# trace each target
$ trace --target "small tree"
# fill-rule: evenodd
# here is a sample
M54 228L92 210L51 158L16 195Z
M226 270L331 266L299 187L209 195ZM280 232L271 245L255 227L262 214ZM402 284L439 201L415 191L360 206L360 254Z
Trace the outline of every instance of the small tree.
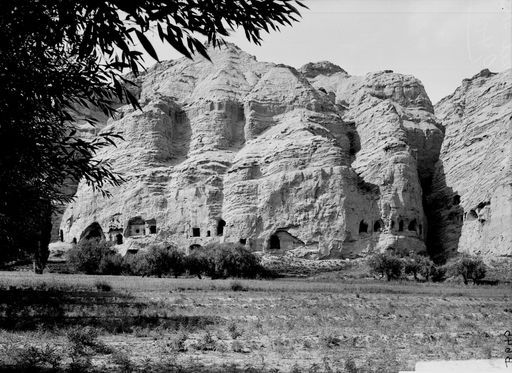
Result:
M485 264L481 258L465 255L464 255L454 263L452 267L452 273L455 275L459 275L463 277L464 284L468 284L469 280L471 280L475 283L484 278L486 274L487 269Z
M207 273L209 268L209 261L207 256L203 250L197 249L199 250L193 250L189 255L184 258L184 263L185 267L189 274L189 275L196 276L200 279L202 278L202 275Z
M409 257L403 258L404 266L404 270L405 274L413 276L416 281L419 281L418 275L422 276L427 282L431 275L434 264L431 259L425 256L420 255L412 253Z
M382 278L385 276L389 282L392 279L398 279L401 277L403 269L403 263L400 257L389 253L377 253L368 259L368 264L372 272L378 275Z
M106 274L111 275L120 274L122 269L122 257L116 250L112 249L112 244L103 240L95 239L81 241L68 252L70 266L76 271L88 274Z

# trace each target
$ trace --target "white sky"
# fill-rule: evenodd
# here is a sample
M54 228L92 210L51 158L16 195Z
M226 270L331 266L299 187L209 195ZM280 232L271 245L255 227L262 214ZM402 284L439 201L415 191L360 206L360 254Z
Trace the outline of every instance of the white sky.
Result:
M401 73L414 75L422 81L433 103L453 92L463 79L474 75L484 68L498 72L512 67L512 0L305 0L310 10L302 10L302 21L277 33L266 35L261 47L246 42L243 32L236 32L229 40L260 60L287 64L298 68L308 62L327 60L340 66L352 75L363 75L368 72L389 69ZM160 59L170 59L179 57L178 53L160 45L156 47Z

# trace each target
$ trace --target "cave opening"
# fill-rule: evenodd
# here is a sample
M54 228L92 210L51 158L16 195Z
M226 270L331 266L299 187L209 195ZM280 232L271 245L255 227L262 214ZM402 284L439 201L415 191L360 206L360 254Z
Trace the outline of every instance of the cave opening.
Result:
M378 221L375 221L373 229L374 227L374 232L381 232L382 230L382 224L380 220L376 220Z
M192 229L192 236L195 237L200 237L200 228L195 227L193 228Z
M275 234L270 236L269 244L269 248L272 250L279 250L280 248L280 241L279 237Z
M116 244L120 245L123 244L123 235L119 233L119 234L116 235Z
M408 230L411 231L416 231L417 227L417 223L416 219L414 219L409 223L408 228Z
M397 230L402 231L404 230L404 224L403 220L400 220L399 223L399 229Z
M226 222L222 219L221 218L218 222L217 227L217 236L223 236L224 230L224 226L225 228Z
M367 233L368 231L368 224L363 220L362 219L359 225L359 233Z
M243 245L245 245L247 241L245 238L240 238L239 243Z

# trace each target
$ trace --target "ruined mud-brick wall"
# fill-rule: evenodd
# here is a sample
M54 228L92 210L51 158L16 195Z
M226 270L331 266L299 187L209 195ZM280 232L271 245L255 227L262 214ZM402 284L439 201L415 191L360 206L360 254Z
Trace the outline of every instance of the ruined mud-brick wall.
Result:
M512 69L498 74L484 70L470 79L465 79L453 94L440 101L435 108L436 115L446 128L445 136L439 161L437 165L431 193L428 199L428 206L431 212L432 227L431 246L437 253L448 254L458 251L490 257L512 256Z
M104 124L106 129L120 132L124 139L117 146L103 149L97 157L109 160L126 181L122 186L110 188L112 198L106 199L82 183L78 187L75 201L66 209L60 225L65 241L70 242L84 237L103 236L116 242L125 250L142 247L153 242L165 241L183 248L215 241L241 242L252 250L267 250L282 253L291 250L308 252L309 257L353 257L392 246L424 251L427 225L422 204L424 186L430 182L442 142L442 130L434 118L432 106L420 82L413 77L387 72L369 74L363 77L354 77L330 63L309 64L299 71L287 66L260 62L231 44L221 50L209 50L213 64L199 57L193 61L182 59L158 64L141 77L140 100L142 111L126 106L119 108L119 117Z

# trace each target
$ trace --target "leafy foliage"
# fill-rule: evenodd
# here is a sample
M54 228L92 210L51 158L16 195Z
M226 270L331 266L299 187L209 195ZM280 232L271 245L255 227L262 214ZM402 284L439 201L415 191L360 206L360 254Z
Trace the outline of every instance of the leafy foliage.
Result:
M401 276L403 268L403 264L399 257L393 254L387 253L378 253L369 258L368 263L370 267L371 271L382 277L386 276L387 280L389 281L393 279L399 279Z
M458 275L462 276L465 285L471 280L475 284L486 276L487 268L485 264L481 258L465 255L463 255L454 263L450 266L450 270L451 274L458 276Z
M112 248L112 244L103 240L95 239L90 240L84 240L80 242L68 252L70 266L76 271L91 274L117 275L121 273L123 260L120 254Z

